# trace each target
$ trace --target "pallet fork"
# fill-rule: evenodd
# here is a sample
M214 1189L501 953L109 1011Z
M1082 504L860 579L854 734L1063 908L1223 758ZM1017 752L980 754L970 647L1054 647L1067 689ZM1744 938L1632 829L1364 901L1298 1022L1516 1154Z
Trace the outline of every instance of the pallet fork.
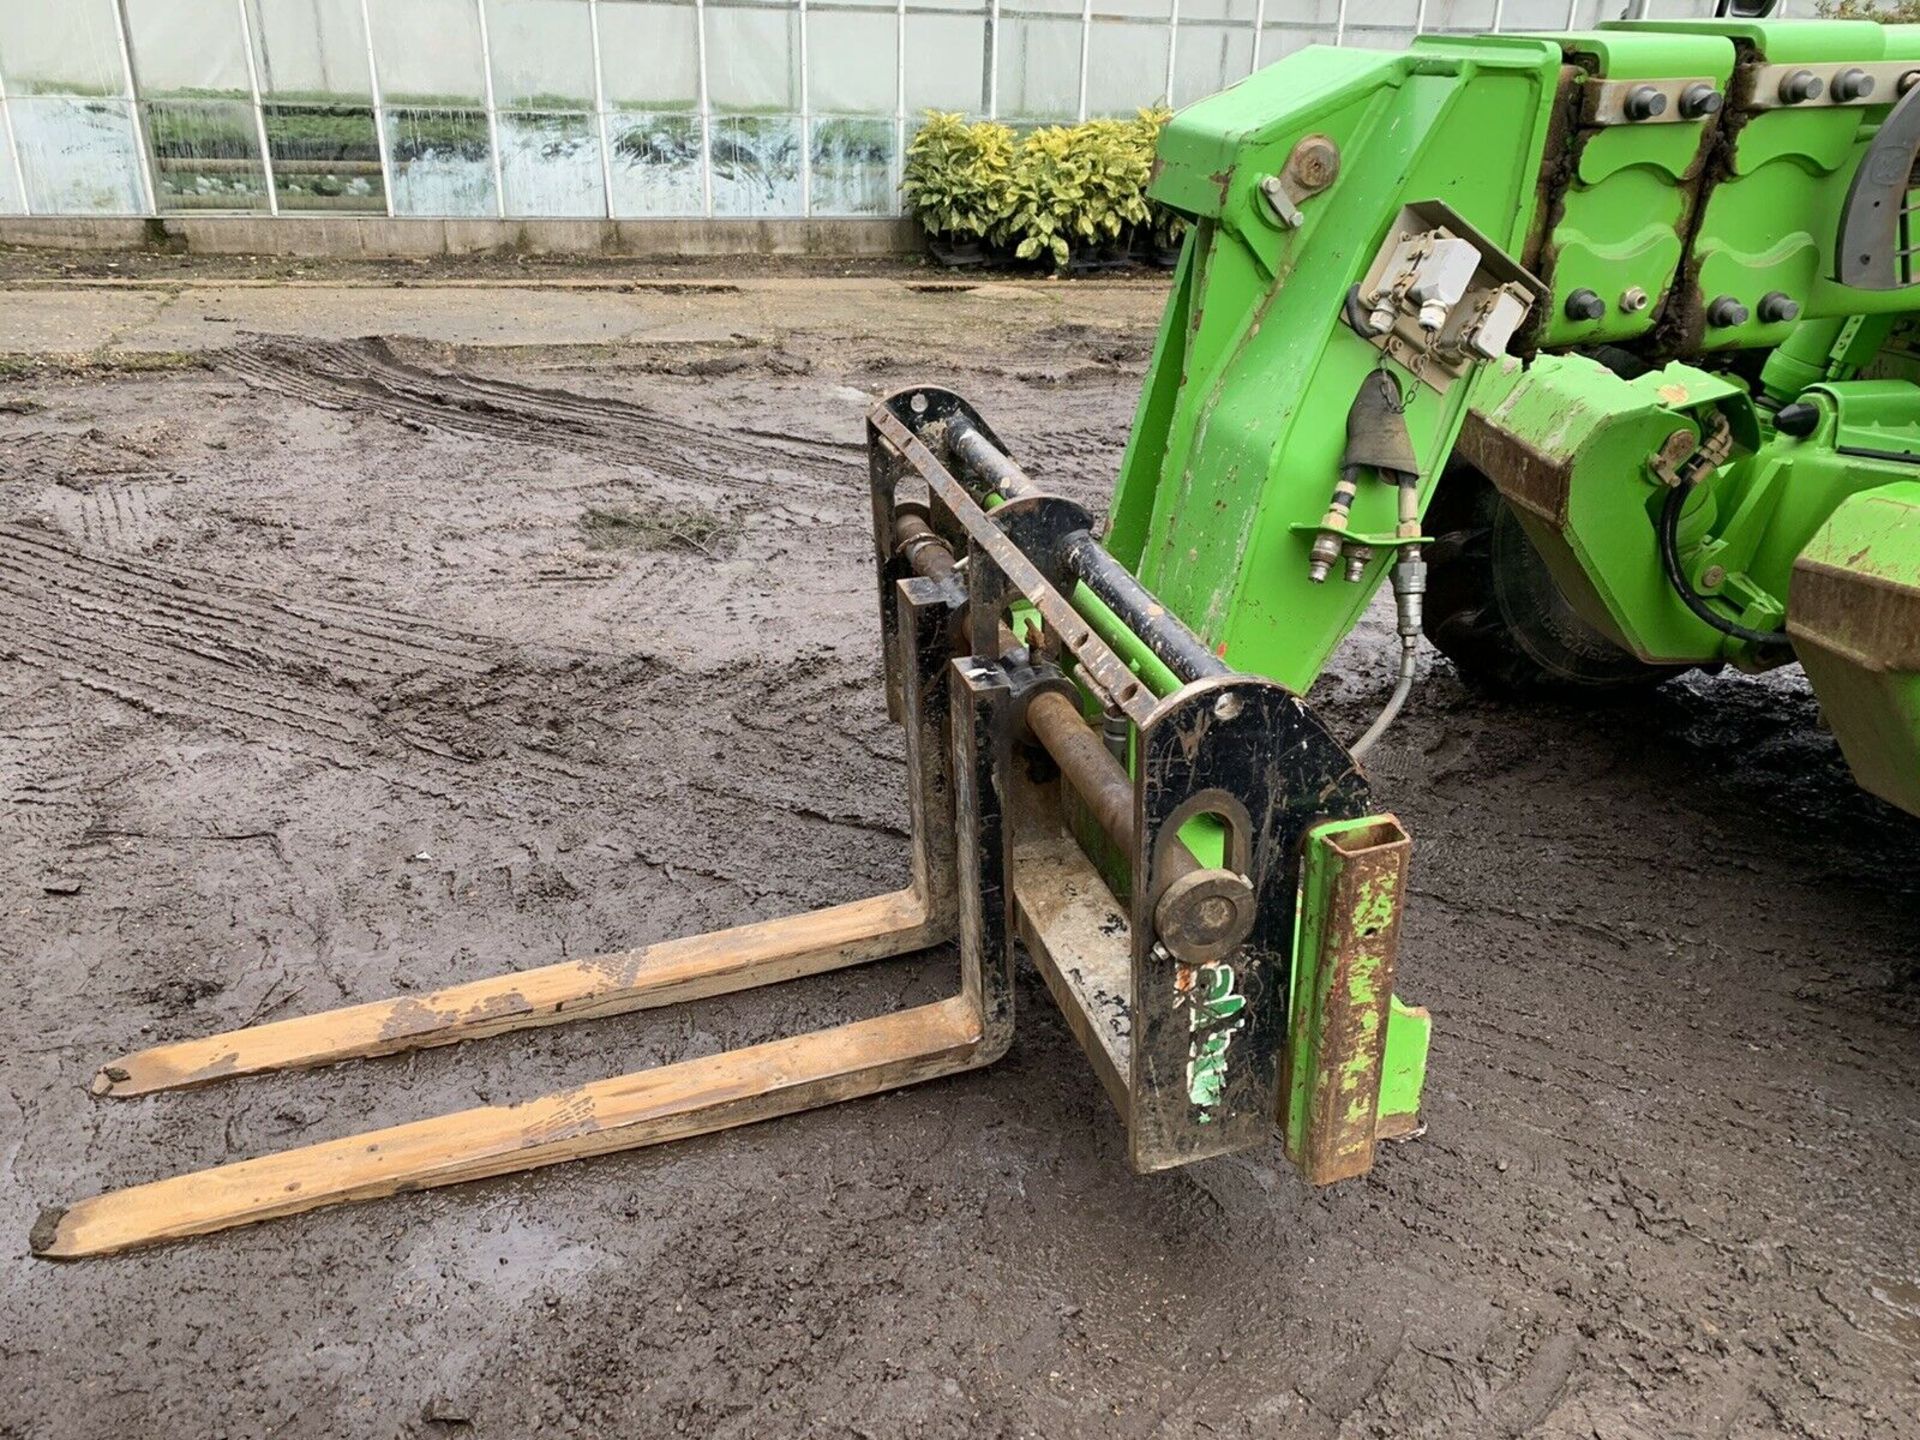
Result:
M1275 1126L1311 1182L1326 1183L1366 1172L1377 1140L1415 1131L1427 1018L1390 995L1408 840L1392 817L1372 814L1366 779L1315 714L1282 685L1231 671L1099 546L1087 512L1026 478L976 413L952 393L922 386L876 404L868 424L876 560L890 712L906 729L913 881L906 890L803 915L160 1046L103 1066L92 1088L122 1098L437 1046L732 992L954 943L961 981L951 998L892 1014L603 1080L539 1099L461 1111L109 1192L42 1215L31 1248L49 1259L102 1255L340 1203L471 1180L715 1131L989 1065L1012 1043L1014 942L1029 952L1122 1117L1134 1169L1152 1172L1268 1143Z

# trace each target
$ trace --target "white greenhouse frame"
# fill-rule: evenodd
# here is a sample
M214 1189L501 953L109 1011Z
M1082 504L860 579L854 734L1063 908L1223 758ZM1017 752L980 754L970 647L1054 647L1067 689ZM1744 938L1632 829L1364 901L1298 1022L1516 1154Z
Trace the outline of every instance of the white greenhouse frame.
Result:
M1277 40L1296 34L1335 44L1350 43L1356 29L1374 37L1520 28L1509 23L1523 0L1398 0L1393 11L1402 16L1412 7L1412 25L1378 19L1380 0L1206 0L1187 0L1189 15L1182 16L1182 0L1164 0L1164 17L1124 13L1139 0L1080 0L1076 16L1069 0L979 0L972 10L921 0L857 0L651 0L690 12L694 29L695 91L668 113L685 115L698 138L699 205L661 215L715 216L715 121L746 113L714 106L712 97L710 17L716 9L773 11L797 17L792 67L798 87L798 114L774 107L798 128L797 208L768 210L767 215L800 217L823 213L846 219L846 211L818 211L814 148L817 121L844 119L891 125L890 208L870 213L881 219L901 214L897 187L902 154L910 137L908 26L913 17L977 18L982 30L981 115L1019 124L1086 120L1095 37L1101 26L1141 26L1165 30L1164 89L1138 102L1164 101L1176 94L1182 33L1194 32L1219 45L1234 32L1250 34L1248 73L1260 67ZM853 15L894 18L894 103L891 114L816 114L809 58L818 16ZM1001 62L1010 21L1079 26L1077 103L1047 115L1006 114L1002 102ZM585 6L591 49L591 127L597 139L601 217L642 218L620 209L616 187L613 121L646 111L610 104L601 24L608 9L646 0L553 0ZM126 16L126 0L109 0L126 93L105 103L124 104L139 165L141 216L174 213L162 208L139 80L140 47ZM393 127L373 22L376 6L405 7L409 0L360 0L356 6L367 69L367 84L385 216L396 215ZM266 215L295 213L279 197L267 111L280 102L264 87L256 47L256 0L233 0L246 66ZM484 112L492 185L492 218L540 218L510 208L501 149L502 110L486 0L460 0L472 9L478 29L483 90L472 110ZM1679 16L1711 13L1714 0L1563 0L1528 0L1532 17L1550 10L1561 29L1590 25L1609 12ZM14 124L13 107L51 99L100 102L101 97L38 92L29 100L8 78L5 53L0 52L0 163L10 167L21 214L37 213ZM1480 18L1474 25L1431 23L1468 7Z

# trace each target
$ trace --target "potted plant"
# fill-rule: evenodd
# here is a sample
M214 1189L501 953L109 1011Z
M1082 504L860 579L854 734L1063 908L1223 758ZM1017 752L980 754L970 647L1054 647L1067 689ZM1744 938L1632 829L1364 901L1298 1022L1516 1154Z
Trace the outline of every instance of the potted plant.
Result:
M990 121L967 121L961 114L928 111L906 151L902 188L911 210L928 235L930 249L941 262L951 265L980 264L988 259L983 243L999 233L1008 213L1014 150L1013 132L1005 125Z

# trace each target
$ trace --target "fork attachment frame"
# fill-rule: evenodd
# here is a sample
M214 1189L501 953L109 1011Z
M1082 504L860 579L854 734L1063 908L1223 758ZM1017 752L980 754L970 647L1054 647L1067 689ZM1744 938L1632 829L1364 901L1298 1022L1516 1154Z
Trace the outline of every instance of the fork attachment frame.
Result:
M1086 512L1028 480L976 412L948 391L918 386L875 405L868 426L876 565L889 711L905 728L913 874L908 889L803 915L155 1047L104 1065L92 1085L100 1097L126 1097L412 1050L752 988L913 951L960 959L953 996L906 1011L602 1080L543 1098L452 1113L109 1192L42 1215L31 1245L50 1259L105 1254L340 1203L476 1179L705 1133L976 1068L1001 1056L1013 1039L1013 944L1022 940L1122 1116L1134 1168L1153 1171L1270 1142L1294 1088L1347 1057L1311 1017L1289 1013L1303 842L1313 826L1369 815L1369 788L1348 754L1299 698L1276 683L1231 672L1099 547ZM1378 1107L1379 1035L1369 1031L1375 1090L1342 1089L1342 1174L1364 1171L1374 1135L1407 1133L1410 1113L1370 1119ZM1397 927L1369 934L1368 970L1386 995ZM1290 1031L1317 1039L1309 1074L1282 1080Z

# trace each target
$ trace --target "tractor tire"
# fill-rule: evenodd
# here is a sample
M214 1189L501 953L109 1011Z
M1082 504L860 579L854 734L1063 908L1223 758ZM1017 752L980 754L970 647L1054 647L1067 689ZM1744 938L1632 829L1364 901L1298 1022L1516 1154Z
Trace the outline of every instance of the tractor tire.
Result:
M1506 694L1572 693L1590 695L1653 685L1680 672L1673 668L1647 665L1580 618L1565 598L1514 512L1484 475L1458 458L1448 468L1429 507L1423 528L1435 539L1426 551L1430 567L1424 633L1472 686Z

